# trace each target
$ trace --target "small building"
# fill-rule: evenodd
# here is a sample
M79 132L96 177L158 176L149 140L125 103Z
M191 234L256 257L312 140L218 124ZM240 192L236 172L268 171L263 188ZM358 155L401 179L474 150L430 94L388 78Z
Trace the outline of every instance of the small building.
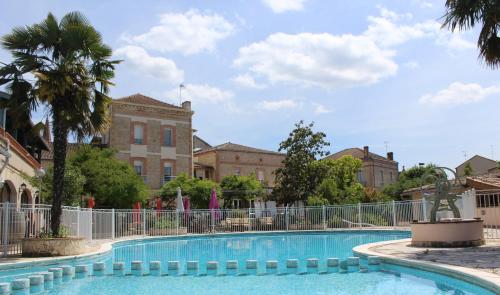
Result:
M496 161L487 158L479 155L475 155L458 166L456 168L456 172L458 176L465 176L464 172L467 165L469 164L472 170L472 175L480 175L489 173L493 169L497 168L498 165Z
M274 187L275 183L275 178L274 171L281 167L286 155L278 152L255 148L228 142L223 144L199 151L194 154L195 167L194 176L203 179L207 178L220 182L223 177L230 175L243 175L248 176L252 174L262 183L264 187Z
M192 120L193 112L189 101L182 102L182 106L172 105L141 94L136 94L113 100L111 104L111 126L108 131L102 134L102 145L118 150L117 157L130 163L138 174L142 176L145 182L153 192L159 189L165 183L181 173L185 173L192 177L193 165L193 143Z
M398 162L394 161L393 154L392 152L387 152L387 158L371 152L370 153L368 145L362 149L358 148L348 148L333 154L326 157L326 159L338 159L344 156L348 156L348 155L361 160L363 164L361 169L358 173L358 179L363 186L373 189L379 190L385 186L397 182L399 173L398 170Z
M39 192L40 188L32 186L26 177L40 177L44 174L40 162L42 152L48 149L47 142L35 131L34 124L29 120L21 122L16 118L12 117L9 111L4 109L0 109L0 195L2 203L8 202L15 205L18 209L21 204L28 205L33 205L41 202ZM0 92L0 99L10 99L10 95L4 92ZM21 124L14 124L16 121Z

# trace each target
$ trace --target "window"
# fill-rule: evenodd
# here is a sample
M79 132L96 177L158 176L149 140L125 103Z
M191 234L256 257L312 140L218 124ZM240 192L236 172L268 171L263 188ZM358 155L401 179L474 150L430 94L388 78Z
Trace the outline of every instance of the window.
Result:
M240 168L235 168L234 173L234 175L239 176L241 175L240 170Z
M380 170L380 186L384 186L384 171L382 170Z
M144 126L137 124L135 125L134 126L134 143L137 144L143 144L144 142Z
M258 180L261 182L265 181L264 180L264 171L260 170L259 170L257 174L258 176Z
M242 202L238 199L233 199L232 202L232 208L237 209L241 208L240 207L240 202Z
M172 129L170 128L164 128L163 131L163 145L166 146L173 146L172 133Z
M166 163L164 164L163 173L163 181L164 183L169 181L173 179L173 169L172 164L168 163Z
M143 175L143 162L139 160L135 160L133 164L134 168L134 169L138 175Z
M392 183L393 179L393 173L391 170L390 175L390 180Z

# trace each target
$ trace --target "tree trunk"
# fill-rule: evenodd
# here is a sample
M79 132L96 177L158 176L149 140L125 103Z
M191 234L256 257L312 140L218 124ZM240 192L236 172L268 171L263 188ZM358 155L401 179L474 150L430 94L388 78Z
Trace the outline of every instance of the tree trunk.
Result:
M51 228L53 236L59 236L59 232L62 212L62 202L64 183L65 165L67 146L68 128L62 123L56 110L54 110L54 125L53 159L54 163L53 176L53 198L51 214Z

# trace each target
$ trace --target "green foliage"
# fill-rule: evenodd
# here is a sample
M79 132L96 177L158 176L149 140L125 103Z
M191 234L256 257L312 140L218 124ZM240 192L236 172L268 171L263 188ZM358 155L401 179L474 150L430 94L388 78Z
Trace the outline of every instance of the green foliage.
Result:
M474 172L472 167L470 163L471 162L467 162L465 166L464 167L463 176L472 176Z
M313 122L308 125L304 125L303 120L295 124L295 129L290 133L288 138L279 144L279 151L286 151L286 157L283 162L283 166L275 171L276 177L276 186L273 191L273 195L279 203L290 204L298 200L306 201L312 190L313 191L316 185L310 166L318 157L323 157L329 153L323 149L330 145L325 139L326 135L321 132L313 132Z
M65 238L70 236L70 229L67 227L63 225L61 225L59 229L59 231L58 235L54 235L50 230L46 232L41 232L38 237L41 238Z
M148 195L147 188L142 179L133 169L128 163L116 159L114 150L108 149L102 149L89 146L82 146L72 155L68 158L68 164L79 168L81 172L85 177L84 192L94 195L97 207L118 208L131 208L134 203L139 202L144 202Z
M171 203L175 202L177 195L177 188L180 187L183 195L189 196L191 208L196 209L204 209L208 208L212 189L216 189L217 196L221 197L221 190L219 185L214 181L206 179L202 180L194 178L190 178L186 173L180 174L174 179L164 184L160 190L160 194L163 199Z
M53 199L53 208L51 218L51 229L56 237L59 232L61 217L61 207L64 196L65 167L67 142L69 133L73 133L79 140L89 137L106 129L109 124L109 106L111 99L108 95L114 75L114 67L120 61L112 61L112 49L104 43L101 35L80 12L69 12L60 21L51 13L39 23L33 25L16 27L8 34L1 38L1 46L13 55L13 62L0 67L0 86L4 86L11 94L11 98L4 101L1 107L6 108L17 118L16 122L26 122L30 117L32 112L36 112L41 107L52 117L54 138L53 146L54 156Z
M311 195L313 196L309 196L307 200L307 206L320 206L327 205L329 204L328 200L320 196L316 195Z
M313 166L312 171L319 171L313 174L322 178L322 179L318 186L316 187L315 192L316 197L326 200L330 204L350 204L362 202L364 197L364 191L363 187L359 182L357 178L357 174L362 165L361 160L353 158L352 156L344 156L335 160L327 159L318 161L311 166Z
M245 201L253 200L257 197L262 196L264 191L260 182L253 174L249 176L229 175L222 178L220 185L222 189L222 196L224 200L224 207L227 207L231 205L231 199L239 199Z
M86 182L86 177L82 173L79 167L69 163L66 166L64 177L64 184L62 204L68 206L80 206L81 198L84 193L84 186ZM46 173L42 179L42 183L41 185L42 191L41 195L43 203L51 203L52 201L53 191L52 187L53 181L53 167L49 167L46 171Z
M395 200L404 200L403 192L406 190L419 187L423 185L435 183L432 178L424 177L424 175L435 175L436 173L435 168L437 167L433 164L428 164L424 166L414 166L407 170L402 172L399 176L398 181L385 187L382 192L387 196Z

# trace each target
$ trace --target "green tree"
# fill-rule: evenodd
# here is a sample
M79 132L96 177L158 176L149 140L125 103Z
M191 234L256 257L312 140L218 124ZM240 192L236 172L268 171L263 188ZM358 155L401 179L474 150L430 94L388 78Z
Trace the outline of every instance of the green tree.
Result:
M81 205L81 196L85 194L84 187L86 180L85 176L81 172L79 168L67 162L65 171L64 180L65 186L64 184L63 197L62 204L66 206L77 206ZM53 167L49 167L46 172L42 179L41 190L42 191L41 195L43 203L48 203L52 202L53 192Z
M62 212L61 207L64 196L65 165L68 134L73 133L80 139L91 136L107 127L109 121L108 106L111 99L107 94L114 74L114 65L119 61L111 61L112 49L103 43L101 36L83 15L77 12L67 13L59 22L51 12L42 22L29 26L15 28L1 39L1 46L10 52L14 58L13 62L0 68L0 85L7 85L7 89L11 92L11 97L3 107L7 107L20 118L27 118L42 105L47 108L47 113L52 117L54 141L54 161L53 194L51 215L51 228L53 236L58 236Z
M254 199L259 196L262 196L264 192L263 188L259 180L254 176L256 175L244 176L230 175L222 178L220 185L222 189L222 194L224 201L224 207L228 208L227 207L231 205L231 199L237 199L242 200L247 202Z
M286 151L286 156L283 162L283 166L275 171L276 177L276 186L273 191L273 195L279 203L289 204L300 200L305 202L316 186L315 177L311 172L310 165L314 161L319 157L325 156L329 153L323 149L330 145L325 139L326 135L322 132L313 132L313 123L304 126L303 120L295 124L294 130L290 133L288 138L279 144L279 151Z
M95 198L96 206L107 208L131 208L134 203L139 202L143 203L148 198L148 190L143 180L128 163L117 159L115 156L115 151L111 149L104 149L88 146L82 146L73 154L68 157L68 164L79 168L81 172L85 177L84 192L92 194Z
M325 200L330 204L350 204L362 202L365 196L363 186L358 182L357 174L362 166L362 161L351 156L344 156L335 160L328 159L317 161L314 165L314 170L319 171L316 175L320 175L323 178L315 190L315 198L321 198Z
M428 164L424 166L415 166L411 168L400 173L398 181L394 183L384 187L382 191L385 195L394 200L404 200L403 192L408 189L420 187L420 186L433 183L433 181L422 176L430 174L436 174L436 166L433 164Z
M452 31L458 30L461 31L471 29L477 25L481 26L477 43L480 58L484 60L487 65L493 68L497 68L500 64L500 38L497 33L500 27L500 2L495 0L447 0L445 5L446 11L443 17L443 27L447 27Z
M465 166L464 167L463 176L472 176L474 172L472 167L470 163L471 162L467 162Z
M190 199L190 204L193 209L208 209L212 189L215 189L219 199L221 195L221 188L216 182L206 179L201 180L195 178L191 178L185 173L180 174L174 179L164 184L160 190L160 194L163 199L172 204L174 203L177 196L177 187L181 188L183 195L187 195Z

